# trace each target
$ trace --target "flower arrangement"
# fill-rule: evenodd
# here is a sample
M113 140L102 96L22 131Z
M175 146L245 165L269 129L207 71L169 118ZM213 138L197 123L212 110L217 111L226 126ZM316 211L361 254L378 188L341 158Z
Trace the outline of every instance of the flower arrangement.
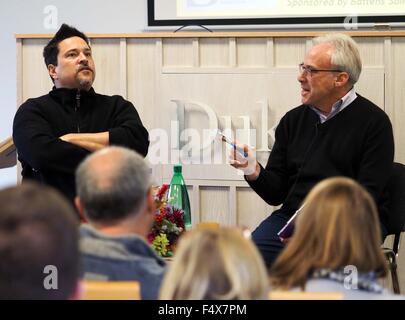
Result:
M179 237L185 231L184 218L184 213L182 209L173 206L167 203L167 192L169 187L167 184L163 184L157 191L154 197L156 208L155 220L151 230L148 236L148 240L152 247L157 253L159 255L163 257L171 257L173 254L174 247Z

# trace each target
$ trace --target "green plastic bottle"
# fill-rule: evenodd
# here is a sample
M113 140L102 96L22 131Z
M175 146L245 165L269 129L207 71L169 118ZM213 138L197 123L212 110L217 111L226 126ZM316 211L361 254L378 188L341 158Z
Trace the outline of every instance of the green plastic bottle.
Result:
M183 178L182 173L182 166L178 164L174 166L174 173L170 183L168 194L168 203L183 210L184 212L184 222L186 230L190 230L192 226L191 217L190 203L186 185Z

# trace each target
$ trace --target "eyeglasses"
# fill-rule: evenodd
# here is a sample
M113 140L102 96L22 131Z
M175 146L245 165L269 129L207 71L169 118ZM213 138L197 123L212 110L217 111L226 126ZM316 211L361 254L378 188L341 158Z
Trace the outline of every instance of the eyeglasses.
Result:
M309 75L310 76L318 72L342 72L342 70L334 69L317 69L310 66L305 65L304 63L301 63L298 65L300 74L302 74L304 73Z

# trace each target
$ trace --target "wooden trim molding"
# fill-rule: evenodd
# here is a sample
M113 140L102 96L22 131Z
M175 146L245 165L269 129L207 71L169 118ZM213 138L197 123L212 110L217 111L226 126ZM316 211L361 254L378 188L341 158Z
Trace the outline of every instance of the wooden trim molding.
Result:
M7 168L15 166L17 162L16 159L16 150L15 146L11 137L10 137L5 140L1 142L0 143L0 168Z
M131 33L89 33L86 35L90 38L225 38L229 37L238 38L247 38L251 37L256 38L265 37L284 38L313 37L332 32L334 31L308 31L298 32L276 31L234 31L232 32L176 32L178 33L170 32L153 32ZM380 31L378 30L372 30L370 31L352 31L346 32L342 31L338 31L354 37L405 37L405 31L387 30ZM54 34L46 34L15 34L16 39L43 39L52 38Z

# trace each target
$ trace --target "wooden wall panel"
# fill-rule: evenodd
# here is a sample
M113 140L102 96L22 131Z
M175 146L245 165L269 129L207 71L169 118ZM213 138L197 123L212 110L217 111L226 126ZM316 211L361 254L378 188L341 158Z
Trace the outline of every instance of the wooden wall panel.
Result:
M22 89L21 97L23 102L29 98L36 97L43 95L50 91L52 88L53 84L49 76L42 54L44 46L47 44L48 40L42 39L24 39L22 47L22 56L21 58L23 62L22 67Z
M237 188L237 206L238 210L237 215L237 223L241 226L246 227L252 231L259 225L261 221L268 217L274 209L274 207L267 205L254 191L249 188Z
M232 215L229 210L229 187L213 187L200 187L200 213L201 221L213 221L218 222L222 225L231 225Z
M169 67L174 66L193 67L193 38L183 39L169 39L163 39L163 66Z
M230 60L229 56L230 52L229 43L229 38L207 38L205 39L200 39L199 44L200 52L199 50L200 58L200 67L230 67Z
M156 81L157 70L159 67L159 59L161 56L157 54L157 42L161 40L151 39L129 39L127 43L127 90L128 98L135 106L146 128L150 130L157 127L156 119L162 116L162 110L160 105L155 103L155 98L157 95Z
M111 95L120 94L120 84L121 68L126 66L121 66L120 59L120 39L93 39L91 43L93 58L95 62L96 72L96 78L93 86L96 92Z
M256 67L267 68L268 66L267 38L241 38L236 40L237 56L237 67Z
M304 58L306 51L306 38L279 38L274 40L274 62L276 67L283 67L287 66L294 67L296 66L298 71L298 64L302 62Z
M385 106L384 86L385 78L384 68L365 68L362 73L358 82L355 86L357 92L365 97L377 105L384 110Z
M355 38L355 41L359 44L359 48L361 59L362 59L363 67L384 67L384 38Z

